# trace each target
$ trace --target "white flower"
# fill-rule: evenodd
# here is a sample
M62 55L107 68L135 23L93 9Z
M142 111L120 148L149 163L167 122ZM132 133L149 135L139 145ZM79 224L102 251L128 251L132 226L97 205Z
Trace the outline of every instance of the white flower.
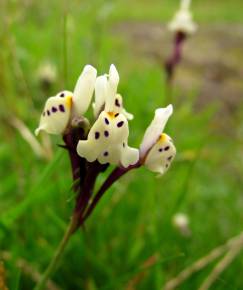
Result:
M94 90L94 89L97 73L96 69L90 65L86 65L83 70L83 71L78 80L75 87L73 95L73 115L78 116L83 116L83 115L88 109L91 102L92 97Z
M176 150L171 138L167 134L163 133L164 128L167 122L173 111L172 105L170 105L165 108L156 109L154 118L144 134L143 140L140 147L140 159L148 169L161 175L165 173L168 169L170 165L176 154Z
M189 35L195 32L197 28L197 26L194 22L192 18L192 15L190 11L190 0L181 0L181 3L179 11L177 12L168 26L171 31L176 32L182 32Z
M186 214L182 213L177 213L173 216L172 221L172 223L176 229L178 229L180 233L184 236L188 236L192 233L191 232L189 225L190 222L188 216Z
M97 77L95 85L95 101L93 104L93 108L94 116L97 118L102 110L105 104L105 101L107 93L107 83L108 83L106 74L101 76Z
M90 104L94 89L96 77L97 72L96 69L89 65L86 65L83 70L77 82L73 93L69 91L64 91L60 92L55 96L48 98L45 104L43 112L40 119L39 127L35 130L35 134L38 135L40 131L44 131L50 134L63 134L68 125L71 117L77 116L80 117L86 112Z
M68 91L63 91L53 97L48 98L45 105L42 115L41 115L39 127L35 130L35 134L38 135L41 130L45 131L50 134L59 134L63 132L66 128L68 124L70 118L72 103L72 93Z
M115 104L118 108L117 110L123 114L127 119L128 120L132 120L134 118L133 114L130 113L126 111L123 105L123 99L121 95L120 94L116 94Z
M91 129L86 140L80 140L77 147L77 151L80 156L85 158L90 162L97 160L102 164L108 163L113 164L120 164L124 167L135 164L139 158L139 153L137 149L129 147L127 143L128 141L129 131L127 117L123 114L123 110L121 106L117 104L117 88L119 81L119 75L114 65L111 65L110 68L108 81L106 76L98 77L96 83L96 101L94 107L94 114L98 117ZM104 108L103 112L99 113L103 106Z
M110 96L113 96L114 103L112 104L111 105L116 107L116 112L121 113L123 113L128 120L132 120L133 119L133 115L127 112L123 106L123 100L121 95L116 93L117 88L119 81L119 75L114 76L116 75L115 71L114 70L114 74L113 79L114 77L113 84L114 88L113 89L111 83L110 85L111 79L108 83L107 77L109 77L108 75L104 75L97 77L95 85L95 101L93 104L93 108L94 116L97 118L101 112L104 108L106 105L106 110L110 111L109 110L108 104L110 105ZM111 70L113 70L113 66L115 68L112 64L111 66ZM115 93L115 97L114 99L114 95Z
M41 64L37 72L37 76L40 83L44 85L48 85L52 84L56 81L57 75L56 68L53 63L47 62L42 64Z

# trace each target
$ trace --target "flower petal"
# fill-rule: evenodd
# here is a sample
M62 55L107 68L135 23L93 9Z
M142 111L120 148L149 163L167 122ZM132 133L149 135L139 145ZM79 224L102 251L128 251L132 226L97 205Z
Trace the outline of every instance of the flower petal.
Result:
M131 165L133 165L137 163L139 159L139 150L135 148L130 147L127 145L123 144L123 151L121 157L121 161L120 161L123 167L125 167L125 168Z
M181 0L181 9L188 10L190 9L191 0Z
M86 158L90 163L97 159L101 163L119 164L120 163L124 166L128 166L133 163L136 158L134 156L130 149L124 150L123 144L127 144L128 135L129 135L128 123L126 117L122 114L102 111L101 113L89 132L87 140L80 140L77 147L77 151L80 156ZM130 164L129 159L131 162Z
M163 133L160 137L159 139L149 152L147 156L146 157L144 165L150 170L153 172L157 172L161 175L163 174L169 169L170 165L176 154L176 149L173 143L171 138L167 135Z
M117 107L116 109L115 102L117 89L119 82L119 75L117 70L115 66L112 64L110 67L109 74L109 78L107 88L107 95L105 105L105 111L108 112L117 112Z
M48 98L44 107L44 109L40 119L39 127L35 130L35 134L38 135L41 130L45 131L50 134L62 134L65 130L68 124L70 117L71 113L72 101L72 93L68 91L63 91L59 93L56 96Z
M90 65L86 65L83 70L76 84L73 95L73 115L79 117L80 117L88 110L94 90L97 72L95 68Z
M156 142L163 131L166 124L169 118L173 112L173 105L169 105L165 108L160 108L155 111L155 115L154 118L149 126L146 130L141 144L140 147L140 156L142 159L146 155L149 150Z
M128 119L126 120L131 120L135 117L130 113L128 113L125 109L123 105L123 99L121 95L120 94L116 94L115 103L114 101L115 108L115 112L121 113Z
M94 116L97 118L101 111L103 106L104 106L107 94L107 83L108 83L106 74L101 76L97 77L95 85L95 101L93 104Z
M175 15L172 20L169 24L168 27L171 31L178 32L183 32L187 34L191 34L195 32L197 28L197 26L194 22L192 18L192 15L189 9L190 3L190 1L188 0L182 0L180 9Z
M101 152L97 159L102 164L107 164L105 163L114 164L119 164L121 152L122 149L120 143L119 145L115 145L109 146L104 150L106 151Z
M127 119L128 120L130 121L134 119L134 115L126 111L124 107L122 110L122 113Z

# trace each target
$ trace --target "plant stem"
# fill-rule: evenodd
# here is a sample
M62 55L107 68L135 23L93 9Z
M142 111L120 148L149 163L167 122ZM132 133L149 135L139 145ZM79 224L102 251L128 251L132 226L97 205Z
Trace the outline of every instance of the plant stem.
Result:
M67 39L67 8L66 1L64 1L63 6L63 78L65 87L68 87L68 56Z
M121 177L128 172L133 169L138 168L141 166L141 163L139 162L135 164L130 166L127 168L122 168L118 167L114 169L102 185L97 193L94 198L87 210L84 214L80 223L83 224L93 211L97 204L104 194L111 186L116 181Z
M186 34L182 32L177 32L175 35L172 54L169 59L165 62L165 69L167 76L167 82L170 83L171 83L172 79L173 79L174 73L176 66L180 63L182 56L182 47L184 42L186 38Z
M52 259L47 268L43 274L40 280L35 287L34 290L40 290L45 289L45 286L49 278L55 270L63 254L65 248L68 243L69 240L73 233L76 231L77 227L77 218L74 216L73 216L70 222L62 239Z

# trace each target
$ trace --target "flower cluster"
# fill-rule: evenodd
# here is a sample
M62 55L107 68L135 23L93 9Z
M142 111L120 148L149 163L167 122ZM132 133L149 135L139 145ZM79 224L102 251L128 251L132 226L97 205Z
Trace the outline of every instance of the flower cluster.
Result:
M127 168L144 164L148 169L161 175L168 169L175 155L176 151L171 138L163 132L165 125L173 110L172 105L162 108L156 110L154 118L146 131L141 144L140 149L133 148L128 145L129 129L128 121L132 119L133 115L129 114L123 107L123 100L121 95L117 93L117 89L119 81L119 75L114 65L110 66L109 74L102 75L97 77L97 72L95 68L90 65L86 65L78 80L73 92L67 91L63 91L52 97L48 98L44 107L39 126L35 132L38 135L40 131L44 131L50 134L58 134L67 135L77 119L84 119L84 115L87 111L92 101L93 94L95 95L93 105L93 113L95 120L92 126L86 125L90 122L81 122L81 127L83 126L87 134L81 136L76 148L78 155L90 163L97 160L101 164L113 164L123 168Z

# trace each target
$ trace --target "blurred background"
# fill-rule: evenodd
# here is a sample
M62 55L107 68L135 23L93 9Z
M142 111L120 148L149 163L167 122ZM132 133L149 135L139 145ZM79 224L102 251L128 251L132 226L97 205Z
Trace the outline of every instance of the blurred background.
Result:
M169 94L163 64L172 51L173 35L166 27L179 6L179 0L113 0L68 1L0 0L0 221L0 253L2 262L1 271L5 272L8 289L32 289L36 281L49 262L62 235L71 214L74 202L68 156L57 144L61 144L61 138L55 137L36 140L32 135L39 122L39 117L46 98L64 89L72 90L84 65L90 63L97 68L99 74L107 72L111 63L116 65L120 74L119 92L123 95L126 109L136 116L130 124L130 146L138 146L156 108L172 102L174 106L174 113L165 131L174 139L178 153L170 171L160 179L144 168L132 172L117 183L108 191L83 229L72 238L58 270L52 278L53 283L46 289L103 289L164 289L165 283L195 261L243 230L242 160L243 124L242 120L243 68L243 2L239 0L193 0L191 8L199 30L185 42L182 61L178 67ZM243 289L243 279L240 273L243 266L243 256L240 251L235 259L216 280L211 289ZM215 259L211 264L188 278L178 289L198 289L216 264ZM100 177L98 184L102 182L105 176Z

